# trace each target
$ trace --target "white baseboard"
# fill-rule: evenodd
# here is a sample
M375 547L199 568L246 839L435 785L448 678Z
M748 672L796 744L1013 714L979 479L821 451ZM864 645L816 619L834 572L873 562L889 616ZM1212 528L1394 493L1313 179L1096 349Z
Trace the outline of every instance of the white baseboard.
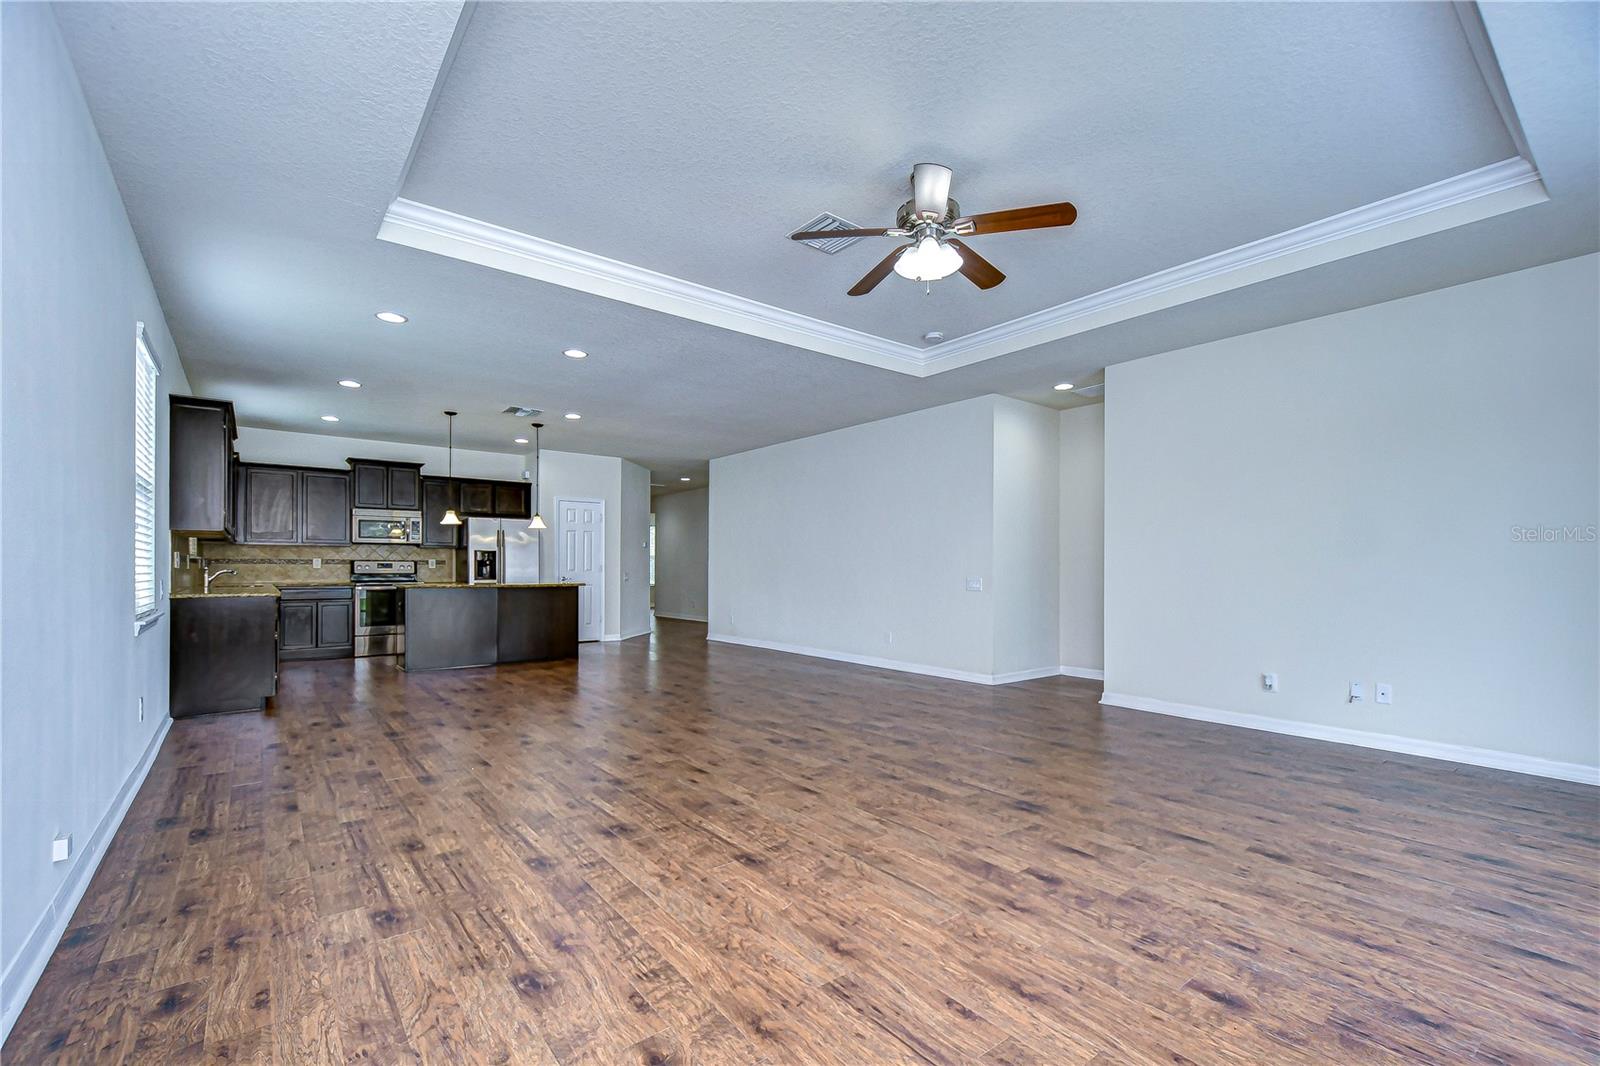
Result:
M1097 668L1077 667L1062 665L1059 669L1059 675L1064 676L1094 680L1104 680L1104 670Z
M79 856L27 938L0 978L0 1043L6 1039L46 966L123 819L147 776L172 725L172 719L167 717L153 736L140 760L127 777L110 806L80 851Z
M707 617L684 614L668 613L657 610L654 613L657 618L703 623L707 623Z
M999 685L1057 675L1056 666L999 674L986 674L876 657L848 653L718 633L708 633L707 640L830 660L920 675L985 685Z
M651 633L651 627L647 626L638 630L626 633L617 633L603 634L600 638L602 642L615 642L624 641Z
M1561 762L1519 754L1372 732L1223 710L1120 693L1104 692L1100 702L1105 705L1275 733L1393 752L1592 785L1600 785L1600 767Z

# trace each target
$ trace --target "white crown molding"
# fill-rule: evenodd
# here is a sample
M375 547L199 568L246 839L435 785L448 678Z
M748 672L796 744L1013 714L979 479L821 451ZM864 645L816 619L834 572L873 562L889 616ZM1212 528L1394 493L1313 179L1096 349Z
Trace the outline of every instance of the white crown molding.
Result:
M1519 156L1162 271L966 335L942 345L925 360L925 377L1200 299L1544 202L1549 198L1535 167Z
M1291 736L1338 743L1591 785L1600 785L1600 767L1583 764L1561 762L1521 754L1425 740L1230 711L1108 691L1103 693L1100 703L1105 705Z
M1525 158L1515 157L1020 317L946 342L932 352L403 198L392 202L377 233L380 239L801 348L917 377L931 376L1295 272L1544 202L1549 198L1536 168Z
M397 198L387 211L378 232L379 239L481 265L797 347L919 376L924 354L921 349L568 246L407 199Z

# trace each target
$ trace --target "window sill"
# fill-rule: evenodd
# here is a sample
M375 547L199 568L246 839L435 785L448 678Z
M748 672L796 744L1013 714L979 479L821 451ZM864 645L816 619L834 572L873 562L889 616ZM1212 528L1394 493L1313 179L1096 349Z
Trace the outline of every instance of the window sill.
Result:
M158 609L135 618L134 633L136 637L157 624L162 619L162 612Z

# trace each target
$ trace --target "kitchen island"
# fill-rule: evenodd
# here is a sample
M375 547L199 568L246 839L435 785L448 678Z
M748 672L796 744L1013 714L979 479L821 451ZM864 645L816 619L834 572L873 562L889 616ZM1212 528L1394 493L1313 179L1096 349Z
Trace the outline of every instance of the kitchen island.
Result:
M496 584L452 584L433 583L405 586L405 648L400 665L409 672L531 661L575 659L578 655L578 583Z
M278 668L277 633L279 588L267 583L219 587L209 591L177 590L171 593L170 663L170 713L173 718L237 711L261 711L276 692Z

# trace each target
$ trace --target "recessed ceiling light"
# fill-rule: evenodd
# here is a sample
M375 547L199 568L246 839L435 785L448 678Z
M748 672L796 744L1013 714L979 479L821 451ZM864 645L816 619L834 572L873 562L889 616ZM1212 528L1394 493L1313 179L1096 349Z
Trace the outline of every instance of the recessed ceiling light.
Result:
M580 413L574 412L568 412L563 416L569 420L577 420L582 417Z
M1054 388L1055 391L1068 391L1072 389L1073 385L1067 382L1063 382L1055 385Z
M326 422L335 423L340 421L339 417L334 415L322 415L321 420Z
M514 439L513 443L521 445L529 444L529 439L524 437L519 437Z
M337 383L341 386L351 389L358 389L362 387L361 382L351 379L342 379Z
M690 482L692 479L689 477L680 477L679 481L686 482Z
M576 359L582 359L587 357L588 353L581 349L573 348L569 348L564 350L562 354L569 358Z
M393 311L381 311L376 313L375 317L384 322L394 324L401 324L408 321L407 316Z

